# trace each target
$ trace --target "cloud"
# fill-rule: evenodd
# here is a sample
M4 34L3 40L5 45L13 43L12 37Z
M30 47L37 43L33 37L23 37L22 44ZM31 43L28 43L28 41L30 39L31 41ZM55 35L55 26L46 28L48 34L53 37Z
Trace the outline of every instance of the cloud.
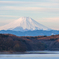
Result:
M11 3L9 4L14 3L31 3L42 2L56 2L54 3L59 2L59 0L35 0L23 1L15 1L11 0L13 1L0 1L0 3Z
M20 16L16 16L6 15L0 15L0 17L18 17Z
M0 10L41 10L43 8L33 7L24 7L12 6L4 6L0 8Z
M36 21L39 22L44 25L52 29L59 30L59 17L55 17L51 18L40 18Z
M39 2L31 2L19 1L0 1L1 4L18 4L22 3L23 4L28 4L37 3Z
M11 4L14 3L12 4L17 3L24 3L26 2L16 1L0 1L1 4Z
M31 0L31 2L19 1L0 1L0 4L6 4L4 5L10 4L14 4L21 5L19 4L25 5L23 4L28 5L30 4L31 5L44 6L59 6L59 3L57 3L45 2L41 1L43 2L32 2Z
M25 1L0 1L0 10L28 10L29 11L30 10L30 11L35 11L36 10L36 11L48 11L49 12L49 11L55 12L56 11L59 12L59 3L52 3L52 2L33 2L33 1L32 2L30 1L30 2L25 2ZM14 6L13 5L12 6L10 6L11 4L14 4ZM58 1L58 0L54 0L54 1ZM10 4L9 6L6 5ZM2 4L4 4L2 5ZM20 4L22 4L20 5ZM22 6L24 6L22 7ZM44 0L43 0L44 1ZM50 0L49 1L50 1ZM53 0L52 0L53 1ZM16 5L15 5L16 4ZM5 6L4 5L5 5ZM43 8L44 7L44 8ZM57 8L56 8L57 7Z
M49 8L37 7L25 7L13 6L2 6L4 7L0 7L0 10L17 10L15 11L20 10L22 10L25 11L23 10L28 11L35 11L48 12L59 12L59 8Z
M43 22L51 22L56 23L54 22L59 22L59 17L55 17L51 18L40 18L40 20L38 21Z
M48 0L51 2L59 2L59 0Z

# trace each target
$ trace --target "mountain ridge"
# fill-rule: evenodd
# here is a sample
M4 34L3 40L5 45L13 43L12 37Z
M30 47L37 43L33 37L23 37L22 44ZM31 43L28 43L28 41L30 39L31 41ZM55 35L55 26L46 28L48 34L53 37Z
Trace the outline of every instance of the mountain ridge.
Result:
M11 52L11 53L15 52L19 52L32 51L42 51L46 50L53 51L59 51L59 35L45 36L18 36L10 34L0 34L0 52Z
M18 31L6 30L1 30L0 33L2 33L7 34L5 33L9 34L13 34L19 36L40 36L38 35L43 36L45 35L48 36L59 34L59 31L55 30L45 31L47 30L40 30L28 31L23 31L25 32Z
M23 17L19 18L19 19L12 22L6 25L0 27L0 30L8 30L21 31L25 31L32 30L30 31L37 30L51 30L51 29L41 24L29 17Z

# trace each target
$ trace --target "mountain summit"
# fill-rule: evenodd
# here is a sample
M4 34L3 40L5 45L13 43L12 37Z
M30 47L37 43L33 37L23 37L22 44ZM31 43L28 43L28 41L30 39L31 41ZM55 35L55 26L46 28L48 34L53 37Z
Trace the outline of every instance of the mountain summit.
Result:
M45 26L37 22L31 18L29 17L22 17L17 20L15 20L15 21L8 24L0 27L0 30L11 30L18 31L22 31L33 30L31 31L36 30L50 30L50 28L48 28Z

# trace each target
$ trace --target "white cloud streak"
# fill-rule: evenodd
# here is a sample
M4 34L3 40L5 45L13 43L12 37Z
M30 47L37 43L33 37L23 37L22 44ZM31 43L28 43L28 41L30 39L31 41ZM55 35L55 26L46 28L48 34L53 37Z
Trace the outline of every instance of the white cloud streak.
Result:
M48 0L51 2L59 2L59 0Z
M24 5L25 4L30 5L28 4L32 5L36 5L45 6L59 6L59 3L55 3L47 2L30 2L18 1L0 1L0 4L23 4Z
M29 11L30 10L30 11L48 11L49 12L50 11L51 12L52 11L52 12L56 12L56 11L59 12L59 8L56 8L57 7L59 6L59 3L50 3L50 2L24 2L24 1L0 1L0 4L3 4L4 5L4 4L17 4L18 5L18 4L23 4L23 7L19 5L19 6L2 6L0 7L0 10L26 10L26 11ZM41 7L44 7L44 6L47 7L47 8L41 8ZM28 7L25 7L24 4L27 5ZM48 8L48 7L53 7L53 8ZM37 6L40 6L40 7L37 7ZM32 5L32 7L30 7ZM34 6L36 6L35 8ZM29 5L29 4L31 4ZM52 0L53 1L53 0ZM55 1L55 0L54 1ZM57 0L58 1L58 0ZM54 8L55 7L55 8Z
M18 17L20 16L16 16L6 15L0 15L0 17Z
M30 3L32 2L28 2L18 1L0 1L0 3L7 4L14 4L25 3Z
M38 21L43 22L51 22L56 23L54 22L59 22L59 17L56 17L52 18L40 18L40 20Z
M49 12L59 12L59 8L48 8L36 7L24 7L12 6L2 6L4 7L0 7L0 10L19 10L32 11L36 11Z
M0 3L11 3L9 4L13 3L15 4L22 3L39 3L40 1L41 0L36 0L39 2L37 2L35 0L31 1L27 2L29 1L0 1ZM56 2L54 3L59 2L59 0L43 0L40 2L45 2L43 1L48 2Z

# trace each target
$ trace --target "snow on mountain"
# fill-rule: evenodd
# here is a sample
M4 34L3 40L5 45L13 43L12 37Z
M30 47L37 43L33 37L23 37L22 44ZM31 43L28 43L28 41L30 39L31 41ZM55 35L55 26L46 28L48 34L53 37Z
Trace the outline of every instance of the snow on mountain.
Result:
M21 31L34 30L49 30L51 29L37 22L31 18L29 17L22 17L17 20L15 20L15 21L8 24L0 27L0 30L8 30Z

